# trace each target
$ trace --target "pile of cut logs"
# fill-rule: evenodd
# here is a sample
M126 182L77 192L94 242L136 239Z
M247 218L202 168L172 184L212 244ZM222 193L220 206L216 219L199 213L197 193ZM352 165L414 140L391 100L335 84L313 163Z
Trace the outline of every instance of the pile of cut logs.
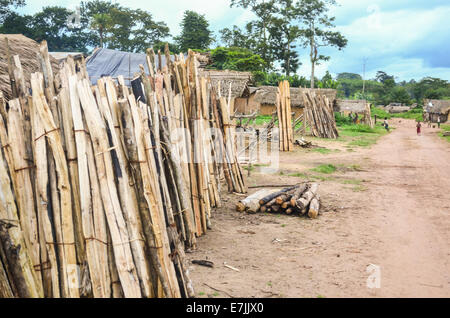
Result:
M305 107L305 120L306 124L310 127L310 132L312 136L321 138L336 139L340 136L339 135L336 124L333 106L326 96L322 96L313 92L303 91L303 99Z
M149 74L137 74L131 89L124 85L124 79L102 78L92 87L84 63L69 57L59 73L52 74L47 46L44 40L37 55L42 71L31 75L31 93L27 90L19 57L8 56L16 94L10 101L0 100L0 297L194 297L194 292L185 260L185 248L196 247L196 238L204 234L209 226L212 207L220 207L220 180L225 179L230 192L246 193L241 167L237 162L233 125L229 118L231 98L217 97L208 80L198 76L196 55L190 51L186 60L182 54L163 68L156 68L154 62L157 57L151 49L148 53ZM215 128L216 136L207 133L209 128Z
M303 184L283 189L282 190L276 189L269 190L265 189L259 191L237 203L236 210L239 212L258 213L256 212L269 213L280 213L290 215L307 215L311 218L318 218L320 207L320 197L318 193L319 186L316 182L311 184Z

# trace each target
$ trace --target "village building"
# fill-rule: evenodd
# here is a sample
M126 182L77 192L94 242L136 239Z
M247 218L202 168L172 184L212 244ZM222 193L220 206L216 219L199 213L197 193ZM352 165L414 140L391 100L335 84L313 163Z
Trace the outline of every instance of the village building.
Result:
M342 100L338 99L335 103L335 111L341 113L341 115L346 116L358 114L358 122L373 126L373 122L371 116L371 105L365 100Z
M444 123L450 121L450 100L436 100L424 99L424 119L427 121L431 119L431 122L437 123L439 118L441 123Z
M248 90L244 90L244 94L242 97L238 107L234 110L243 114L250 114L256 112L264 116L271 116L277 109L276 102L276 98L278 90L278 87L274 86L262 86L258 87L249 87ZM295 113L295 119L303 114L304 105L302 92L313 92L318 95L326 96L333 105L337 95L337 91L332 89L317 89L295 88L290 88L290 96L292 112Z

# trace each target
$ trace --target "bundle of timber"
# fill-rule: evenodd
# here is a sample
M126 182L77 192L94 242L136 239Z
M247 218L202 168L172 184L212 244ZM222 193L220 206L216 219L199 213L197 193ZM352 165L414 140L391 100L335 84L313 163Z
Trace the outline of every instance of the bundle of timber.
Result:
M320 204L320 197L318 193L318 186L317 182L312 184L303 184L283 189L261 190L241 201L236 205L236 210L240 212L257 213L255 212L272 213L281 213L289 215L307 215L311 218L317 218L319 214Z
M185 248L195 247L197 237L205 233L209 225L212 207L220 206L220 179L224 176L230 192L244 193L246 189L237 159L232 126L229 119L230 100L217 100L208 80L197 76L198 61L192 51L186 60L182 54L162 70L154 68L155 55L149 50L148 63L151 75L137 74L131 90L124 85L124 78L119 78L117 83L110 78L101 78L95 86L91 86L83 62L68 58L58 75L60 81L56 81L50 63L47 46L44 40L37 54L41 72L33 73L30 80L31 96L24 87L19 57L14 58L12 83L19 86L11 100L0 99L0 237L0 297L195 297L185 258ZM208 132L208 128L215 128L215 138Z
M312 136L322 138L337 139L339 136L335 120L333 106L330 102L326 96L322 96L311 92L306 91L302 93L305 107L305 118L306 123L310 128Z
M290 92L290 86L288 81L281 81L279 85L276 102L277 108L279 127L280 151L288 152L293 150L293 139L294 137L292 121L291 103Z

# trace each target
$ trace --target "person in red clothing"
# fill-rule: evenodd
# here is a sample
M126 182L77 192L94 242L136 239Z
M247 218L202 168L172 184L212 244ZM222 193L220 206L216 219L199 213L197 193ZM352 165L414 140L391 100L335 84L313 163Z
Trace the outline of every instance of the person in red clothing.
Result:
M417 126L417 133L420 137L421 133L421 128L422 126L420 121L418 121Z

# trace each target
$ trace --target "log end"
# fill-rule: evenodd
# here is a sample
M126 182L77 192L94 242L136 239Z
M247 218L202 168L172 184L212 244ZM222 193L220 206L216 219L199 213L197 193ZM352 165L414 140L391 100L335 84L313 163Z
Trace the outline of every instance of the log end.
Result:
M246 208L246 207L242 202L238 202L236 206L236 211L239 212L245 212Z
M319 211L310 208L308 213L308 217L312 219L317 219L318 215L319 215Z

